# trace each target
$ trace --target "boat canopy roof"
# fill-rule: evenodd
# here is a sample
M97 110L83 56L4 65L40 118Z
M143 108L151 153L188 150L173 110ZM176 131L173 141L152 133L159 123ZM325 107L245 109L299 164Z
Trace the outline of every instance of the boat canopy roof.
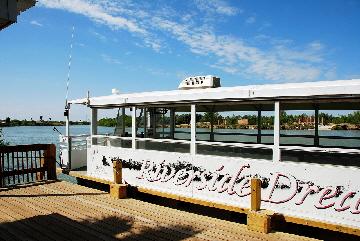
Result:
M259 110L270 111L274 109L273 105L274 101L281 101L281 109L286 110L311 110L316 108L322 110L360 110L360 79L353 79L349 80L343 80L312 82L277 84L255 85L201 89L162 91L147 92L128 94L113 95L79 99L68 102L71 104L84 104L91 108L98 108L102 109L128 107L134 106L145 107L178 107L176 111L187 111L190 104L198 104L197 111L237 111L235 110L250 111ZM210 109L209 106L214 105Z

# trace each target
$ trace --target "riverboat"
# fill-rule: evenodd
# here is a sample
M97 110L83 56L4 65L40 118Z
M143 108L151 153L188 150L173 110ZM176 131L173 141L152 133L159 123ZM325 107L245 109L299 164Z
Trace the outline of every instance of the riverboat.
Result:
M188 79L179 86L179 90L149 92L129 94L118 94L116 90L110 96L90 97L69 101L65 113L67 117L67 134L61 137L61 161L63 168L70 170L85 169L87 176L112 181L113 177L113 161L121 161L123 183L133 186L175 196L191 198L236 207L250 207L250 180L258 177L261 181L261 208L286 215L328 223L360 228L360 169L360 138L322 135L319 129L319 111L347 110L352 111L360 110L360 79L297 83L255 85L232 87L220 87L220 79L214 76L202 76ZM312 135L289 135L282 132L280 123L281 111L290 111L301 110L314 111L314 127ZM251 133L241 130L218 129L214 124L215 115L220 114L224 116L243 111L256 113L258 117L258 126ZM71 105L78 104L87 106L91 113L90 135L82 135L72 136L70 128ZM98 133L98 113L109 109L117 109L117 125L113 133ZM270 113L274 116L274 129L269 131L262 130L261 117ZM200 113L210 115L210 125L208 129L197 128L196 116ZM188 114L191 118L186 129L176 125L176 116L180 114ZM336 146L331 140L343 139L350 144ZM131 120L126 127L125 123L130 114ZM300 139L308 140L303 143Z

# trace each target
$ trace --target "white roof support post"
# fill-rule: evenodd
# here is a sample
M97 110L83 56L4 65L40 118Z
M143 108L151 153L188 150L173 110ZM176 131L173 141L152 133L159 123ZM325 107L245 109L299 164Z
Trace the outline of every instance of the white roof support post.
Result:
M132 107L132 149L135 150L136 148L136 133L137 135L136 130L136 107Z
M98 133L97 127L98 123L98 109L94 108L91 108L91 135L97 135Z
M71 159L72 141L70 135L70 104L68 103L65 112L66 110L66 130L67 148L67 154L68 162L67 167L70 171L71 167Z
M274 106L274 136L273 155L273 162L277 163L281 161L280 141L280 101L275 101Z
M196 105L192 104L194 105L191 105L191 136L190 153L192 155L196 155L196 122Z
M66 136L69 137L70 135L70 104L68 103L65 111L66 115Z
M147 109L147 108L144 107L143 109L144 121L143 127L144 131L144 136L142 136L146 138L147 136L148 118Z
M98 122L98 109L94 108L91 108L91 124L90 128L91 137L98 134L97 128ZM97 143L97 139L95 138L91 138L91 145L96 145Z

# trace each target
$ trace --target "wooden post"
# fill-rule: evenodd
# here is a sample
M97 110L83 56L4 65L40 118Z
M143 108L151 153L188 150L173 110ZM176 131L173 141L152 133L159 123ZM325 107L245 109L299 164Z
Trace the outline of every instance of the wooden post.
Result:
M39 171L41 172L37 172L37 174L36 181L40 181L44 179L45 175L45 171ZM41 158L40 166L41 168L45 167L46 163L45 158L43 155Z
M114 183L117 184L121 184L122 182L122 163L121 165L120 161L114 161L113 163L113 167Z
M127 195L127 184L110 184L110 196L113 198L118 199L125 198Z
M275 213L273 212L265 212L268 210L260 211L256 211L250 210L247 215L247 228L250 230L259 232L264 233L269 233L271 229L271 216Z
M270 223L271 225L271 216L275 213L272 211L264 210L260 210L261 198L261 180L257 178L252 178L251 181L251 209L248 211L247 216L247 228L250 230L266 233L270 232L271 228Z
M252 178L251 181L251 210L255 211L259 211L260 210L261 200L261 180L258 178Z
M56 166L55 162L56 158L56 146L53 144L47 144L47 150L44 151L45 160L47 165L47 179L50 180L55 180L57 179L56 172Z
M127 196L127 186L126 184L122 184L122 164L119 162L121 161L114 161L113 164L114 184L110 184L110 196L117 199L124 198Z
M42 150L44 150L44 154L41 157L40 167L46 169L47 173L47 179L50 180L56 180L56 166L55 162L56 154L56 148L54 144L47 144L46 147L47 148ZM39 181L45 179L45 170L43 171L37 172L37 175L36 180Z

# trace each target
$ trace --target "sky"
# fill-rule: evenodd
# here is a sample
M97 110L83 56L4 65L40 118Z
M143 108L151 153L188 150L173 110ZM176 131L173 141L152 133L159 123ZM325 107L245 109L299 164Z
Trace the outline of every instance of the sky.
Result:
M193 76L212 75L220 77L222 86L235 86L320 81L344 79L360 79L360 0L305 0L301 1L289 0L270 1L266 0L154 0L150 1L132 0L38 0L37 5L18 16L18 22L0 32L0 119L10 118L22 120L39 119L65 120L63 114L66 101L86 97L88 90L91 97L110 95L113 88L118 88L121 93L175 90L183 79ZM88 119L90 115L88 109L71 106L71 119L76 121ZM71 62L69 72L70 54Z

